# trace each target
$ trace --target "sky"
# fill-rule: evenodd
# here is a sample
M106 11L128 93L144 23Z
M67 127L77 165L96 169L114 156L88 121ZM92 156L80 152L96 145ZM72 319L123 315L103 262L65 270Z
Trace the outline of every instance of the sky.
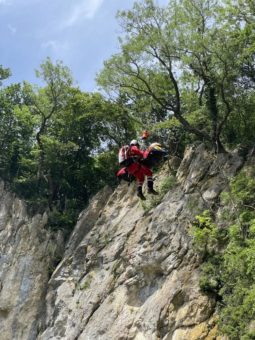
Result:
M118 42L117 37L122 33L116 17L117 10L131 9L136 0L0 0L0 66L11 68L12 75L7 83L21 82L25 80L35 84L40 84L35 75L35 69L38 69L48 56L54 62L59 59L64 65L70 68L76 83L82 90L90 92L97 90L95 80L96 75L103 67L103 62L113 54L118 52ZM158 4L163 5L167 4L169 0L155 0Z

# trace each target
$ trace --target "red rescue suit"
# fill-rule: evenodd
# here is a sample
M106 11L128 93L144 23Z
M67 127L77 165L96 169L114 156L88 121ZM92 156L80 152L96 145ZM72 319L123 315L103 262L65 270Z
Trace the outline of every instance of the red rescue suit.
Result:
M136 177L137 183L138 185L142 185L145 179L145 176L147 176L148 182L151 181L152 181L152 171L147 167L141 164L139 161L140 160L144 158L144 153L146 152L141 151L137 146L133 145L132 145L130 150L131 154L131 158L132 157L137 160L129 166L127 167L128 173Z

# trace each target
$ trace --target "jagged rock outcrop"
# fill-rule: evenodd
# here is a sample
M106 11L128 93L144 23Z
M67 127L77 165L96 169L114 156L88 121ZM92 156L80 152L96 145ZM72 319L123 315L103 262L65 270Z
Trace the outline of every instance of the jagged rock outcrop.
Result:
M86 210L82 212L67 245L61 261L47 283L46 268L50 260L47 256L49 235L43 228L43 215L30 220L26 217L21 218L22 212L18 213L20 223L16 222L17 212L10 213L14 203L13 198L9 198L9 208L4 208L8 199L1 198L1 212L8 210L7 214L1 213L1 246L5 255L0 262L2 289L0 296L0 329L5 329L6 339L71 340L105 340L114 339L157 340L181 340L216 339L216 329L215 301L202 293L199 288L199 258L192 248L188 230L195 215L206 209L219 209L216 205L220 192L226 188L229 178L234 175L243 164L243 160L237 154L213 156L201 145L187 150L176 175L176 182L169 190L158 205L152 207L153 202L144 205L136 198L134 186L120 185L113 193L111 188L106 188L95 196ZM157 177L156 185L160 186L162 179L170 175L167 165ZM29 310L29 306L38 304L37 308Z
M215 158L201 147L188 149L176 176L177 180L176 184L165 196L160 204L146 212L134 194L134 186L120 185L113 193L107 188L95 198L87 209L81 216L68 244L65 256L50 279L47 297L46 329L37 338L41 340L57 339L76 340L122 339L151 340L158 339L171 340L214 339L216 333L214 309L215 301L202 294L199 289L199 259L192 249L187 231L191 222L196 214L213 205L219 194L225 187L228 180L242 165L242 160L238 156L222 155ZM165 168L164 176L170 176Z
M0 340L17 340L22 339L30 340L35 339L41 326L40 321L40 316L45 313L45 297L50 273L53 269L55 258L63 255L63 238L61 233L52 234L44 228L47 222L47 216L38 214L32 218L28 216L27 210L25 204L14 195L5 190L3 181L0 184Z

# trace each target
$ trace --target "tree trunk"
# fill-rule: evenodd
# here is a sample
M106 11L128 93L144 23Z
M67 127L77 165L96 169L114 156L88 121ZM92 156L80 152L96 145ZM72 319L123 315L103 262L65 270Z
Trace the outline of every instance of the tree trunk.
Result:
M205 91L206 101L206 105L209 111L211 117L212 123L212 143L214 147L214 149L216 153L225 153L226 151L221 141L220 140L220 132L221 132L219 128L219 117L217 103L216 91L215 87L210 85L211 84L207 84L207 87Z

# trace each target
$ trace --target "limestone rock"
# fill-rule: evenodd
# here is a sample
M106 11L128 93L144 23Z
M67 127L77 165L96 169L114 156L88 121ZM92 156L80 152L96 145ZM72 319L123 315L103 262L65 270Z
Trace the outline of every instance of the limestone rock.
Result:
M46 292L50 269L53 263L56 252L60 251L63 240L60 235L49 233L44 228L47 221L47 215L37 215L33 217L28 216L25 204L7 191L5 189L2 182L0 188L0 283L0 340L36 339L38 331L42 325L40 317L44 312L45 306L44 299Z
M210 207L226 186L230 176L234 175L243 164L243 160L237 155L220 155L216 157L210 154L203 145L188 148L177 172L177 184L172 186L157 205L153 205L153 198L148 199L151 209L145 209L135 194L135 185L120 184L114 192L108 186L92 199L89 206L82 212L66 246L62 259L49 279L49 267L54 256L49 254L51 248L54 255L54 243L60 248L60 235L54 235L45 230L46 216L37 215L32 218L28 217L24 204L0 186L0 245L1 249L0 266L0 312L1 340L15 339L20 340L122 340L172 340L221 339L217 334L217 327L215 321L215 301L201 293L199 286L199 258L193 250L188 232L189 226L195 215ZM170 175L166 167L162 174L158 175L155 184L159 189L162 178Z

